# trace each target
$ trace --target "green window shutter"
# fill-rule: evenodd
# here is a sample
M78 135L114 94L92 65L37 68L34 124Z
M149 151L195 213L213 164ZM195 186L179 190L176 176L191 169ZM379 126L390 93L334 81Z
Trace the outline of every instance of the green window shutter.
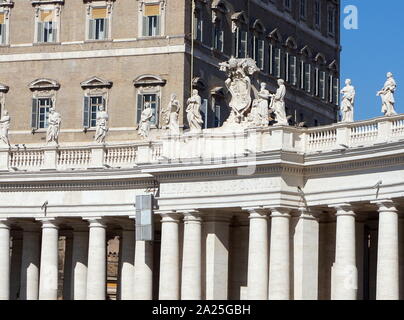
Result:
M83 112L83 127L85 128L89 128L90 126L90 98L88 97L84 97Z
M108 39L109 35L108 33L109 29L109 19L107 18L105 19L104 20L104 39Z
M56 42L57 40L57 30L56 25L54 28L53 26L52 33L52 42Z
M88 36L89 40L94 40L95 34L94 30L95 28L95 21L92 19L90 19L89 22L89 31Z
M143 16L143 26L142 35L145 36L149 36L148 23L148 17Z
M136 115L137 113L136 119L136 123L139 123L141 116L143 104L143 95L139 94L138 94L137 98L137 102L136 111L137 109Z
M38 99L34 98L32 100L32 109L31 124L31 128L36 129L38 128Z
M37 42L43 42L43 24L42 22L38 22L37 27Z
M159 36L160 34L160 30L161 26L160 28L161 22L161 16L157 16L156 19L156 36Z

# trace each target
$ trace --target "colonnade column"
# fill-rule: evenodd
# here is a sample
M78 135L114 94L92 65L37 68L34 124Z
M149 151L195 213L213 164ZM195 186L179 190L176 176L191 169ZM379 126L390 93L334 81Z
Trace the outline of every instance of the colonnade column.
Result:
M333 300L357 300L357 291L358 273L356 263L356 232L355 215L350 204L336 204L338 205L329 206L336 209L336 244L335 261L332 267L332 273L331 296Z
M134 273L134 300L153 300L153 241L143 241L137 240L135 246Z
M201 272L202 268L202 220L198 211L190 211L188 212L184 212L184 235L183 248L182 271L181 294L181 300L201 300L202 288L202 276Z
M107 252L106 243L106 226L101 218L88 219L89 223L89 235L88 258L87 288L86 295L86 300L105 300L106 296L106 250Z
M377 272L376 295L377 300L399 300L399 270L398 227L398 212L392 200L381 200L372 202L373 203L377 204L379 213L378 243L377 262Z
M89 236L89 232L87 224L82 223L73 226L73 242L72 249L71 272L71 300L85 300L87 293L87 268L88 252Z
M132 220L130 225L124 225L122 231L121 237L120 239L121 243L120 262L120 284L119 282L120 290L120 300L132 300L134 295L134 276L135 246L135 237L134 224Z
M159 300L179 300L180 296L180 287L179 252L179 225L180 215L172 212L168 212L166 213L161 213L162 220L161 221L161 242L160 265L159 297Z
M64 265L64 269L63 273L64 277L63 282L63 300L70 300L72 297L72 288L71 284L72 280L72 261L73 239L73 234L69 231L65 239L65 249L64 254L65 252Z
M28 225L23 225L23 234L22 257L21 265L20 296L20 300L38 300L39 296L39 282L40 250L40 236L39 227L33 224L31 225L26 224Z
M309 211L305 207L301 207L298 211L298 213L292 216L292 225L294 226L293 243L293 289L293 300L317 300L319 293L318 283L319 271L319 223L317 214L315 212Z
M20 293L19 294L20 288L21 275L20 271L21 269L22 247L22 231L13 230L11 233L12 241L12 250L10 272L10 300L18 300Z
M57 300L58 286L58 248L59 228L55 219L50 218L48 219L39 219L42 223L42 238L41 253L40 272L39 295L39 300Z
M271 225L270 248L269 286L269 300L290 300L290 218L289 209L285 208L271 208Z
M268 300L268 277L269 273L268 264L268 215L263 209L257 208L247 208L249 215L249 232L248 265L248 281L247 279L248 297L249 300Z
M228 300L228 284L229 262L229 226L232 215L228 214L211 214L204 217L205 224L206 244L206 255L205 253L206 261L206 300Z
M0 300L9 300L10 296L10 228L8 223L6 219L1 219L0 222Z

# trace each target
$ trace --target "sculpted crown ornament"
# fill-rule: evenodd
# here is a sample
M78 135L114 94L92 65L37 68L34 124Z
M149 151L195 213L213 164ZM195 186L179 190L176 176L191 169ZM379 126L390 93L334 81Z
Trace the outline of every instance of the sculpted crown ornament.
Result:
M250 77L260 70L252 58L238 59L233 57L227 62L219 63L220 70L227 74L228 78L225 82L225 84L229 91L232 97L230 103L231 112L229 117L226 122L226 124L240 124L245 122L245 114L250 107L252 102L251 93L252 86Z

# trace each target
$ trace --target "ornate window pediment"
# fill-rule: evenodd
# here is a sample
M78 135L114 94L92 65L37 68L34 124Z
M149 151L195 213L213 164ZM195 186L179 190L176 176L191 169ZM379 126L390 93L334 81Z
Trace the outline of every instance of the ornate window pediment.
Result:
M9 87L5 85L0 83L0 93L7 93L9 91Z
M334 60L329 64L328 69L336 73L338 72L338 65L336 60Z
M300 51L300 52L302 55L308 57L306 58L311 58L313 56L313 52L311 48L307 45L303 47Z
M293 38L295 37L290 36L290 38L289 36L285 42L285 46L289 49L291 49L296 50L298 46L297 47L297 43L295 39Z
M242 26L247 26L248 24L248 18L245 12L243 11L235 13L231 16L232 24L232 32L235 32L237 28L239 28Z
M136 87L140 87L159 86L163 86L166 84L166 80L158 76L147 74L149 75L144 75L140 76L133 81L134 86Z
M31 4L34 6L41 5L53 4L57 4L64 5L64 0L31 0Z
M315 56L314 61L315 59L315 63L316 62L320 65L325 65L326 63L326 59L324 55L325 54L319 53Z
M212 96L213 96L217 99L224 99L226 95L225 91L223 87L214 87L210 92Z
M263 24L260 19L256 19L253 24L252 27L253 30L258 33L265 33L266 29L264 25Z
M282 36L278 28L275 28L274 30L269 33L268 38L276 42L282 42Z
M3 0L5 1L1 1L0 4L0 8L10 8L14 7L14 2L11 0Z
M205 81L200 77L195 77L192 82L192 85L194 89L198 89L200 91L204 91L206 88L207 87Z
M214 0L211 5L212 13L212 23L216 23L218 19L221 19L228 11L228 10L224 1L222 0Z
M107 88L111 88L113 84L113 82L99 78L99 77L94 76L87 80L80 83L81 87L84 89Z
M29 89L32 91L42 91L57 90L60 88L60 84L55 80L41 78L35 80L29 84Z

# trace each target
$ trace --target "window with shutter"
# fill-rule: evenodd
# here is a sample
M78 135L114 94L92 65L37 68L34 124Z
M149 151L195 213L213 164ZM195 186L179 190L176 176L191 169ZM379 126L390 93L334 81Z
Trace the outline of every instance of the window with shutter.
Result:
M4 13L0 13L0 44L5 44L6 26L5 24Z
M158 4L147 4L149 5L145 5L144 9L143 18L143 26L142 35L145 36L156 36L160 35L161 24L160 13L160 5Z
M84 97L83 110L83 127L85 128L89 128L90 126L90 112L89 101L89 97Z
M31 124L31 128L36 129L38 128L38 99L34 98L32 100L32 109Z
M136 123L139 123L141 116L141 115L143 108L143 96L142 94L138 94L137 97L137 102L136 111L137 109L136 116Z
M91 11L91 16L89 19L89 23L88 38L91 40L103 40L108 38L108 15L107 8L105 7L94 7Z

